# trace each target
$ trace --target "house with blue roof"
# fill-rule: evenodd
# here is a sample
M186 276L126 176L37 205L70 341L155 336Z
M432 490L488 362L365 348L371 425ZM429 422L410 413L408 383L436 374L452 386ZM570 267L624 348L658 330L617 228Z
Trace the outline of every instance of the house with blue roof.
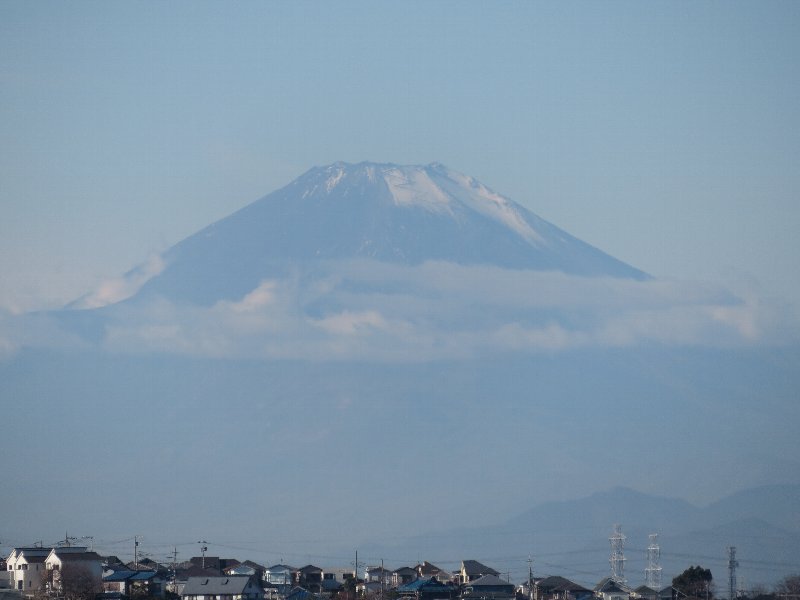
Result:
M144 596L165 597L165 579L155 571L142 571L120 570L104 574L102 580L104 595L110 595L117 594L127 597L140 594Z
M399 598L413 598L417 600L450 600L457 597L459 589L454 585L450 583L442 583L435 577L431 577L426 579L418 579L409 583L400 586L396 588L396 592Z

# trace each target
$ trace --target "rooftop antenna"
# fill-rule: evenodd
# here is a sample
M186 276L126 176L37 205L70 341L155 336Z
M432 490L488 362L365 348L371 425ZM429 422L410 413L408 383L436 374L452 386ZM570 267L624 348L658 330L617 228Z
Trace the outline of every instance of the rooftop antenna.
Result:
M662 568L659 563L660 561L660 548L658 544L658 534L649 534L649 544L647 550L647 557L648 565L645 570L645 574L646 586L655 591L661 591L661 582Z
M622 533L621 524L615 524L613 534L609 539L611 546L611 554L610 558L611 572L611 579L615 582L625 584L626 580L624 576L624 563L626 559L624 557L624 543L626 536Z
M736 568L740 565L736 559L736 546L731 546L727 548L729 558L728 562L729 576L729 600L734 600L736 597Z

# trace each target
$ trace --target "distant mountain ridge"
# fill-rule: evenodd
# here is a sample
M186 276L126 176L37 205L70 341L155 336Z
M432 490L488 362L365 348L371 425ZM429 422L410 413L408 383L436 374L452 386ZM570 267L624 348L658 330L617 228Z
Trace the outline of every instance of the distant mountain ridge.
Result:
M574 500L546 502L496 525L436 532L428 536L415 536L393 547L366 547L365 551L390 555L412 554L419 546L427 549L436 557L484 556L490 565L489 558L495 556L532 555L535 561L539 557L537 575L562 575L590 587L608 573L609 538L614 524L620 524L626 537L627 579L635 586L643 582L644 556L649 534L658 533L661 550L664 586L685 568L699 562L711 568L719 586L724 586L726 547L736 545L741 565L740 575L752 583L772 582L800 567L794 558L800 550L800 530L797 526L797 508L800 504L800 485L773 485L752 488L730 495L705 507L698 507L682 499L654 496L623 487L617 487Z
M414 265L429 261L445 261L465 265L485 264L515 269L551 270L580 275L646 279L646 274L581 241L468 176L438 164L406 166L365 162L357 164L339 163L314 168L283 187L176 244L163 255L163 270L144 284L138 294L202 304L241 297L256 288L262 279L286 275L288 266L322 260L363 258L398 264Z

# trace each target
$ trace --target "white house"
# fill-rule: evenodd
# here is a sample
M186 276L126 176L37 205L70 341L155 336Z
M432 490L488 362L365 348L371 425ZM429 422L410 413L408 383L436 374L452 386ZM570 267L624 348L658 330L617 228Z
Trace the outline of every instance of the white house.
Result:
M21 592L26 595L33 595L40 588L45 576L45 560L51 549L38 547L22 547L13 549L6 561L6 566L8 574L10 587Z
M282 564L279 564L268 567L265 571L264 576L264 582L270 584L285 587L286 590L290 589L297 581L299 571L297 568Z
M101 557L96 552L87 552L85 548L64 547L51 549L45 560L46 571L52 571L52 581L55 589L61 589L62 574L71 569L88 577L98 590L102 587L103 566Z

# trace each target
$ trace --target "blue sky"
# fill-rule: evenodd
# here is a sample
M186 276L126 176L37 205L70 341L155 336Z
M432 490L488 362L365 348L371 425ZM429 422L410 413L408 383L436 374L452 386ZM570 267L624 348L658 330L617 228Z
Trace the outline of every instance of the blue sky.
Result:
M282 185L314 165L338 161L440 162L472 175L573 234L658 277L709 280L740 286L793 303L800 299L800 279L795 263L800 254L799 223L800 80L798 74L800 7L792 2L742 3L476 3L209 3L5 2L0 5L0 271L0 306L18 311L59 305L140 263L202 227Z

